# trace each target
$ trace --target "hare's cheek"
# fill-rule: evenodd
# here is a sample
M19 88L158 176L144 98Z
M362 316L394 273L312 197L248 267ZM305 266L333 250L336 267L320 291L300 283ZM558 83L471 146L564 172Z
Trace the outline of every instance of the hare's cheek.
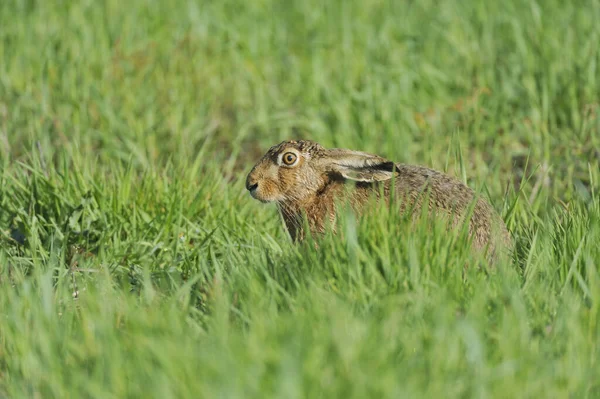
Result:
M298 178L292 170L284 168L281 168L278 172L279 189L283 192L295 191L298 183Z

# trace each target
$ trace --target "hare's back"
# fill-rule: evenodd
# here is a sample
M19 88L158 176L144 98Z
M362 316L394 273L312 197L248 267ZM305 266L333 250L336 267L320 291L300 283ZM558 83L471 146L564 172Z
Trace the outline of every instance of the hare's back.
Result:
M469 214L469 230L474 236L476 245L480 247L486 245L492 236L498 235L504 243L510 243L510 236L503 221L486 199L478 195L475 202L476 193L457 179L443 173L422 166L404 165L397 165L399 173L395 182L397 195L403 199L402 207L407 210L409 205L414 211L418 211L422 208L425 198L429 199L429 209L436 209L452 215L455 223L459 224Z
M428 196L433 205L445 209L462 210L468 208L473 202L475 195L474 191L457 179L438 171L421 166L397 164L398 174L395 182L396 188L396 192L415 200Z

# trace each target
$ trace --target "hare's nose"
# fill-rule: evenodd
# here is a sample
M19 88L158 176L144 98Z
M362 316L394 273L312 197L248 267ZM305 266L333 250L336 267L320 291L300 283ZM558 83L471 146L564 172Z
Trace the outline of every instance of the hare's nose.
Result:
M251 179L248 179L246 182L246 189L251 192L257 189L258 185L258 183Z

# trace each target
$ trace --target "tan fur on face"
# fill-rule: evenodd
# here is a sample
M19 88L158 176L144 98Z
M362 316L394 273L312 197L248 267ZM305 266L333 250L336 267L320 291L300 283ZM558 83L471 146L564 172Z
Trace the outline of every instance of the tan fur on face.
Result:
M322 174L310 160L318 156L326 150L317 143L305 141L285 141L271 148L267 152L252 169L247 178L246 184L247 188L256 183L260 183L252 196L264 202L297 202L302 203L310 194L315 192L323 183ZM281 164L281 156L291 150L298 155L298 163L291 168Z
M347 199L357 213L361 213L371 197L389 203L390 192L394 191L399 202L401 213L411 208L417 216L423 206L445 217L451 217L453 226L462 224L473 203L472 216L469 220L469 232L477 249L481 249L489 245L490 249L488 253L494 256L497 242L504 247L512 247L512 241L504 223L488 202L481 198L476 199L474 191L456 179L439 172L420 166L398 164L376 155L344 149L326 149L316 142L301 140L283 142L270 148L247 175L246 185L253 197L263 202L276 202L288 230L293 240L301 240L304 236L303 225L306 220L312 233L322 233L328 221L335 222L337 200ZM294 166L286 166L281 159L289 150L299 157ZM430 197L426 203L425 190Z

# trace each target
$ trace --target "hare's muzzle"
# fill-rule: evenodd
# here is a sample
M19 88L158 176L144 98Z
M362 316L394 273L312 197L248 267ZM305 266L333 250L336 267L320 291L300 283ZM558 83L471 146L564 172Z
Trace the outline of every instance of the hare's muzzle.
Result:
M253 183L255 184L247 185L246 187L249 192L250 190L250 193L253 193L258 187L258 183Z
M246 188L254 198L256 191L258 187L258 182L250 175L249 175L246 180Z

